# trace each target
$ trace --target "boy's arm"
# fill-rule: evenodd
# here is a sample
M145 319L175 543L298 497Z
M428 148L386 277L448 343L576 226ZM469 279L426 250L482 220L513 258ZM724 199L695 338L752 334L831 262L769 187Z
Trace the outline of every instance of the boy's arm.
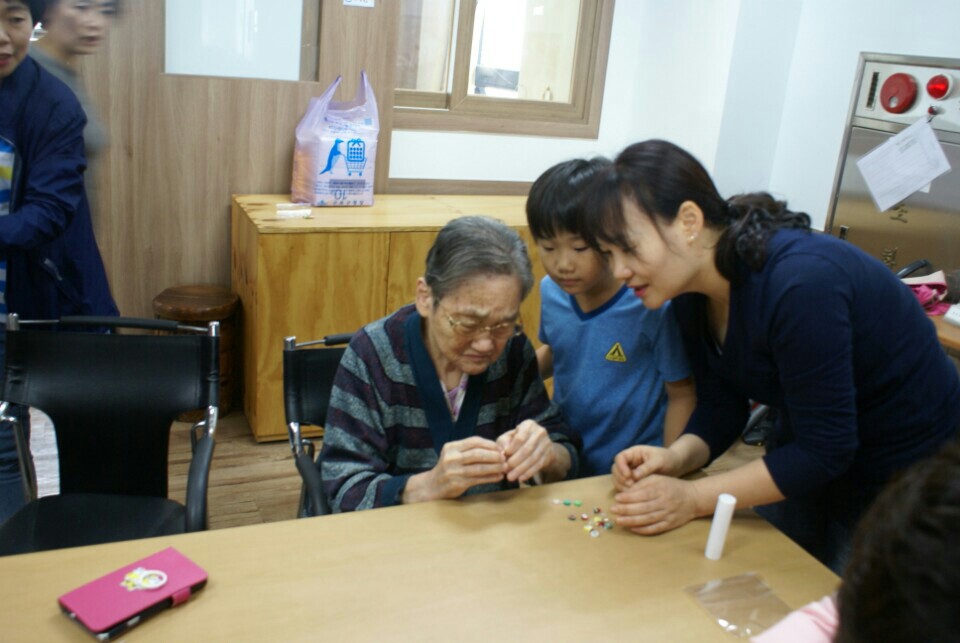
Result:
M691 415L696 405L696 396L693 378L689 377L684 379L672 382L665 382L665 387L668 399L664 422L664 428L663 447L669 447L682 434Z
M544 343L540 348L536 349L536 354L540 375L542 380L546 380L553 376L553 359L552 350L550 346Z

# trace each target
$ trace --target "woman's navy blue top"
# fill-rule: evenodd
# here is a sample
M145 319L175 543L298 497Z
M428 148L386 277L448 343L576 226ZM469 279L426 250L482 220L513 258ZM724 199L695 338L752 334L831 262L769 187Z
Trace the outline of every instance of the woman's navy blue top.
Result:
M808 494L841 477L874 485L937 449L956 434L960 421L960 378L938 342L936 331L910 289L896 278L890 269L854 246L825 234L781 229L770 238L765 266L756 272L741 264L731 289L728 328L722 348L717 346L707 328L707 297L690 293L674 298L674 308L696 380L698 404L685 430L708 443L712 459L723 453L741 434L748 416L748 399L779 408L787 444L771 451L763 458L776 484L785 497Z

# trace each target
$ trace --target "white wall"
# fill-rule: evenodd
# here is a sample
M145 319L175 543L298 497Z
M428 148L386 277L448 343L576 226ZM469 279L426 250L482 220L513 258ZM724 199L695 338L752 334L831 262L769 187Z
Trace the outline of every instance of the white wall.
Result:
M960 21L960 3L956 0L931 0L920 4L891 0L803 0L769 188L775 193L788 199L792 208L810 213L816 227L822 228L826 220L858 63L860 51L960 58L960 38L956 35Z
M741 0L721 126L714 164L713 177L721 194L725 196L768 189L774 164L800 16L802 0Z
M395 178L532 181L549 166L569 158L599 154L613 155L630 143L648 138L666 138L686 147L710 167L716 154L740 0L621 0L616 3L599 139L595 140L393 130L390 175Z
M931 0L918 5L891 0L620 0L616 6L600 133L597 141L456 133L394 131L390 175L400 178L503 180L532 180L553 163L576 156L613 155L632 142L654 137L672 140L694 153L714 175L722 194L766 189L811 215L815 228L825 224L860 51L959 58L960 0Z

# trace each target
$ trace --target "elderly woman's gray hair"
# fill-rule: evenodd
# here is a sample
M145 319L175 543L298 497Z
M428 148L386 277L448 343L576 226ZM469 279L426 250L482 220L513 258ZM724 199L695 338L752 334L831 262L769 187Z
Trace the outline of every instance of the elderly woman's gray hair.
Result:
M515 276L521 284L522 299L528 295L533 285L532 266L526 246L518 233L499 220L484 216L467 216L452 220L442 228L428 254L426 262L425 280L431 290L436 303L466 282L478 276L489 275L500 275Z

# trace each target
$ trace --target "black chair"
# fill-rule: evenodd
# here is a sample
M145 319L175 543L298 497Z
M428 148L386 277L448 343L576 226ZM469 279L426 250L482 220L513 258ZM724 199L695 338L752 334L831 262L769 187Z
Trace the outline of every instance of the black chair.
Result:
M283 364L283 377L285 416L289 438L296 466L303 481L297 515L299 518L331 514L329 503L323 491L318 463L315 458L315 444L301 434L301 427L305 425L324 427L335 375L345 348L353 333L329 335L321 339L298 344L295 337L287 337L284 341Z
M778 413L777 409L761 404L757 403L752 408L746 425L741 435L741 441L750 446L765 446L769 436L776 426L778 419Z
M932 271L933 267L929 260L925 259L918 259L905 266L896 272L895 276L900 279L906 278L919 270L926 269L928 273Z
M214 321L205 327L185 326L173 321L107 317L65 317L58 321L27 321L10 314L7 322L6 376L1 395L0 412L14 427L29 502L0 527L0 555L14 554L203 530L207 528L207 488L216 427L219 392L219 323ZM48 415L54 426L59 455L60 495L37 498L35 471L21 424L6 413L11 404L36 407ZM168 498L168 450L171 425L179 412L205 408L205 417L191 427L192 456L188 477L185 506ZM120 327L165 332L169 334L115 334Z

